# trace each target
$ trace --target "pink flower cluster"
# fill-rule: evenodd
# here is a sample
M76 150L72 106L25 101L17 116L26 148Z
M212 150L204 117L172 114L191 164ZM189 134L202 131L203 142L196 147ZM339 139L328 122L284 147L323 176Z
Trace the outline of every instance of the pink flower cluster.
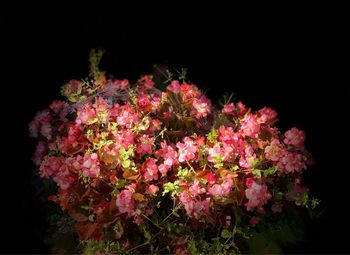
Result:
M196 85L172 80L164 92L157 89L150 76L145 76L132 85L126 80L108 80L102 76L90 85L74 80L63 86L62 91L68 102L55 101L46 109L38 113L29 126L30 135L39 139L33 159L39 170L40 176L57 183L58 193L51 198L72 216L77 222L77 230L81 238L88 239L101 238L128 243L128 247L137 246L137 239L133 238L133 228L140 226L148 229L150 220L161 216L165 201L171 201L179 208L168 216L175 217L175 215L208 225L221 226L220 215L227 214L227 205L239 207L249 216L251 225L255 225L271 213L281 212L296 203L303 206L300 197L307 193L307 188L301 186L301 174L307 167L308 154L304 146L305 133L294 127L282 134L274 125L277 120L277 112L266 107L254 112L241 102L225 104L222 110L214 109L209 99L202 94ZM121 222L124 230L112 235L111 225ZM83 225L88 226L95 224L87 233ZM82 213L77 219L76 210ZM160 224L165 219L156 219Z

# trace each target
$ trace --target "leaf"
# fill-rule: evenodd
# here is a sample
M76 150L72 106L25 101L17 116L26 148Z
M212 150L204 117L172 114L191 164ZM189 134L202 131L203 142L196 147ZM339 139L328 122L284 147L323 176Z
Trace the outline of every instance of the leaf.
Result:
M128 180L134 180L139 179L137 178L141 175L139 173L135 173L134 171L130 169L126 169L123 174L123 177Z
M130 166L131 162L129 159L125 159L127 160L123 160L122 165L123 168L128 168Z
M144 195L139 193L135 193L131 196L137 201L144 201L145 199Z
M124 229L120 221L118 220L113 228L115 235L113 236L117 239L120 239L122 236L124 232Z
M88 220L88 217L82 213L75 210L76 209L72 209L68 211L69 215L76 221L79 222L84 222Z
M97 229L98 225L98 223L97 223L80 222L76 223L76 227L78 235L80 240L85 240L90 238L94 233Z
M224 238L231 238L232 237L232 233L227 229L223 229L221 233L221 237Z
M261 170L257 169L253 169L252 172L253 175L257 178L261 178Z

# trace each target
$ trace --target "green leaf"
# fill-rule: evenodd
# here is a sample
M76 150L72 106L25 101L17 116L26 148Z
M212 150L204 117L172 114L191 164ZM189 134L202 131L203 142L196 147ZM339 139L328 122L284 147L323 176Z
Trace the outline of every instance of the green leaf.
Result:
M269 169L265 169L264 172L263 170L264 176L272 175L276 173L277 172L277 168L275 166L268 168Z
M261 170L257 169L253 169L252 172L253 175L257 178L261 178Z
M213 143L216 143L217 142L218 132L217 130L213 128L206 136L208 140L209 141Z
M224 238L231 238L232 236L232 232L231 232L227 229L223 229L221 233L221 237Z
M124 168L128 168L130 166L131 162L128 158L126 161L125 159L122 163L122 167Z

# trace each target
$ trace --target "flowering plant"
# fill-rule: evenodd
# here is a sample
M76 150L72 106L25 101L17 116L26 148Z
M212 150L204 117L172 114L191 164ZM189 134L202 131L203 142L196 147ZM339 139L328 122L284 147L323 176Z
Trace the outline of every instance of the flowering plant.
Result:
M54 193L48 199L61 207L68 222L74 222L74 228L86 254L129 254L138 253L197 254L238 253L242 251L276 251L276 246L292 239L293 229L288 219L293 208L302 207L313 208L318 201L309 197L308 188L302 185L301 173L306 169L310 157L304 147L305 133L294 127L283 133L274 126L277 120L277 112L267 107L254 111L240 102L226 101L221 109L214 107L209 99L195 85L190 83L181 75L178 80L169 78L164 91L158 89L148 74L132 84L127 80L108 79L97 69L99 54L94 54L90 79L70 81L61 88L62 95L66 97L66 101L55 101L46 109L38 113L30 124L30 135L39 139L33 159L39 170L39 175L57 184Z

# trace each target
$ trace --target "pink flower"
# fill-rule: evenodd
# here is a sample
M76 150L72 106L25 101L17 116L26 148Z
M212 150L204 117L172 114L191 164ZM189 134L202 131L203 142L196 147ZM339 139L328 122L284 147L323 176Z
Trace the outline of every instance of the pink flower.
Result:
M100 171L100 163L98 157L99 156L95 153L86 152L84 156L82 165L81 167L83 172L83 176L88 177L96 177L99 175Z
M116 202L116 206L118 207L120 213L127 213L129 217L133 215L134 215L134 200L132 196L135 193L129 190L125 189L124 190L120 192L117 196Z
M126 104L127 105L120 106L118 109L118 114L116 118L116 123L120 126L128 128L131 128L134 124L138 122L138 116L130 105Z
M136 152L140 154L144 153L148 154L152 154L152 147L154 143L155 138L145 134L140 137L139 138L140 143L137 143Z
M150 75L145 75L139 79L138 82L143 84L146 87L144 88L150 89L154 87L154 82L152 80L152 76Z
M35 152L32 158L33 162L34 160L35 165L39 166L41 162L43 157L44 157L47 152L47 145L43 141L39 141L36 147Z
M247 115L241 121L241 130L245 135L250 137L253 138L257 135L260 130L260 126L258 122L256 115L250 113Z
M284 143L288 145L291 145L297 147L302 147L304 143L305 137L305 132L294 127L290 130L286 131L284 135L285 135Z
M190 215L191 215L194 209L194 206L195 204L190 195L188 192L189 191L182 191L179 196L180 201L184 206L187 214Z
M233 183L232 175L230 174L229 174L225 176L224 181L222 184L215 184L211 187L209 188L208 193L214 196L224 197L228 195L232 191Z
M179 81L175 80L173 80L170 85L168 85L166 89L174 93L174 94L178 94L180 91L180 86Z
M235 113L235 109L236 111L234 103L231 103L229 104L224 105L223 110L222 108L222 113L229 115L234 115Z
M99 113L109 110L109 106L105 99L101 97L97 97L95 100L95 102L93 106L98 114Z
M218 163L218 161L223 160L224 156L219 144L215 144L214 147L210 148L208 148L207 152L208 154L208 158L207 156L208 161L214 163Z
M195 197L206 192L206 189L201 187L200 186L199 181L196 179L192 185L191 185L189 189L189 193L194 197Z
M59 186L62 190L66 190L72 185L76 183L76 179L69 171L66 166L63 165L53 179Z
M45 156L42 162L41 163L39 172L41 177L46 178L47 178L51 176L56 173L60 169L63 164L63 162L61 158L53 156Z
M232 127L226 127L223 125L222 124L219 128L219 141L224 142L228 144L233 144L235 141L236 140L240 139L240 135L239 137L238 134L235 134Z
M199 119L203 117L206 117L210 112L210 105L208 100L203 97L204 98L198 99L195 98L192 103L193 109L190 114L196 118Z
M277 116L277 112L270 108L266 107L265 107L261 109L260 109L258 113L259 115L258 122L262 124L268 123L273 121L275 120Z
M144 177L147 182L151 181L152 180L157 180L158 178L158 167L155 162L157 161L153 158L149 158L144 164L145 164L145 170Z
M179 142L175 145L178 149L179 158L179 162L183 162L193 160L196 158L196 154L198 149L196 144L194 140L193 141L190 137L186 137L183 139L184 143Z
M209 197L208 196L205 200L201 201L197 201L194 205L193 211L193 215L197 220L201 217L200 216L204 214L207 217L211 216L210 215L210 208L211 198Z
M250 183L250 187L246 188L245 195L248 200L249 201L245 204L247 211L252 211L255 209L253 208L261 209L264 204L266 204L267 200L271 198L271 194L268 191L268 187L264 184L259 184L258 182L254 181Z
M271 144L265 148L265 155L266 159L273 161L277 161L286 154L286 150L282 147L282 145L278 139L274 138L271 140Z
M284 155L285 156L281 158L277 164L277 166L278 170L282 172L287 174L296 172L300 172L302 169L306 169L306 167L305 160L301 154L294 152L288 152L288 153Z
M115 137L115 149L119 151L120 148L122 147L126 149L130 147L128 146L135 144L135 134L132 130L124 129L123 130L117 131L112 131L112 133Z
M159 149L156 153L156 154L158 157L162 157L164 160L164 165L170 167L177 163L177 159L178 155L177 153L172 146L168 146L166 142L162 140L161 145L161 149Z
M52 119L52 117L49 109L45 109L45 110L38 112L33 120L30 122L29 127L29 135L32 137L38 137L39 133L48 139L51 139L51 125L50 123Z
M156 196L157 192L159 191L159 187L153 184L152 184L147 188L146 193L152 195L152 196Z
M216 182L216 177L214 173L210 173L207 175L207 179L208 183L212 185L213 184Z
M246 108L246 107L243 103L239 101L237 104L237 106L239 110L239 114L242 115L244 112L245 114Z
M92 121L96 118L97 118L96 110L89 104L85 104L84 107L78 108L77 113L76 123L80 125L83 124L91 124Z
M148 97L148 96L144 95L146 96L143 96L137 99L137 105L142 111L146 112L150 112L152 109L152 104Z
M138 215L135 215L134 220L133 222L138 225L140 225L144 223L143 219Z
M249 223L251 226L255 226L261 219L260 217L256 216L252 216L249 221Z

